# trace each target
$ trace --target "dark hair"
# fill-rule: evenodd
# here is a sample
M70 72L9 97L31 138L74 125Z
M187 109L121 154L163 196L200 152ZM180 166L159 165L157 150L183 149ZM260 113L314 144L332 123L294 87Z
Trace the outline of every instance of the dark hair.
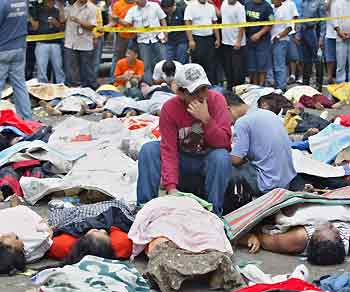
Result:
M129 49L127 50L130 50L134 52L134 53L138 55L138 47L136 46L131 46L127 48Z
M174 6L175 2L175 0L162 0L160 6L163 8L168 8Z
M174 76L176 71L176 66L174 62L172 61L165 61L162 66L162 71L164 72L166 76L171 77L169 76Z
M83 257L87 255L91 255L103 258L112 259L116 258L110 241L105 241L99 240L90 234L86 234L79 239L75 244L72 249L70 253L66 258L64 262L67 266L68 265L74 264L80 261Z
M278 115L283 108L283 113L285 113L290 109L294 108L293 104L282 95L274 93L272 93L267 95L261 96L258 100L258 107L260 108L262 107L262 103L267 103L269 107L269 110L273 112Z
M4 244L0 243L0 274L4 274L13 275L18 271L23 271L25 270L26 262L24 252L23 250L18 250Z
M245 104L245 102L237 95L230 91L226 90L223 93L224 97L225 95L226 101L228 106L239 106Z
M340 237L335 241L327 240L318 240L312 236L309 243L307 250L307 259L311 264L318 265L334 265L343 263L345 259L346 254L344 244Z

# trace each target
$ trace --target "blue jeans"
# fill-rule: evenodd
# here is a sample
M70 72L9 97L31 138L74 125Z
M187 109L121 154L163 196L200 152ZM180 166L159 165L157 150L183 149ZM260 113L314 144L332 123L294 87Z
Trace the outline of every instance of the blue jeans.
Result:
M211 150L206 156L191 156L180 153L180 176L193 175L205 175L205 190L208 196L208 201L213 204L215 213L221 215L223 209L223 205L225 192L231 178L231 173L232 169L230 157L228 151L224 149ZM139 172L137 187L137 203L140 204L145 203L158 196L161 176L160 142L151 142L144 144L139 154L138 166Z
M249 162L246 163L238 167L234 166L232 166L232 176L234 179L240 177L238 178L242 178L246 181L250 188L253 196L257 197L263 194L260 190L258 186L258 182L257 175L258 175L257 171L253 165Z
M306 29L301 32L302 43L302 47L303 61L306 64L312 64L317 62L318 38L317 40L316 29L310 28Z
M48 63L51 62L55 77L57 83L64 83L65 79L64 70L63 72L62 56L61 45L58 43L36 43L35 53L37 65L38 77L39 82L48 83L47 72Z
M171 44L168 42L166 45L166 59L169 60L174 60L179 62L183 64L186 64L188 61L188 57L187 50L188 48L187 43Z
M346 66L347 62L348 62L350 66L350 40L345 40L347 41L337 41L336 46L336 56L337 62L336 79L337 83L341 83L346 81ZM348 72L348 80L350 83L350 69Z
M272 47L273 59L273 67L275 83L275 87L282 90L285 90L287 86L287 66L286 64L287 60L287 56L289 41L285 40L281 40L274 43L273 43Z
M140 52L141 59L144 61L144 79L148 84L152 84L153 79L152 78L155 65L160 61L166 59L166 51L165 47L162 43L158 42L156 43L146 44L140 43L138 44Z
M104 38L103 36L97 39L96 38L97 46L95 49L95 69L96 78L98 77L100 66L103 50L104 42Z
M4 51L0 51L0 93L4 89L4 85L8 77L10 83L13 88L14 94L14 101L17 113L24 119L32 120L31 102L28 93L25 80L25 64L26 48L22 48L18 49Z
M94 50L86 51L75 50L64 48L64 59L66 78L65 82L67 86L72 87L79 87L77 86L85 87L89 87L95 90L97 89L98 85L96 81L96 75L94 69Z

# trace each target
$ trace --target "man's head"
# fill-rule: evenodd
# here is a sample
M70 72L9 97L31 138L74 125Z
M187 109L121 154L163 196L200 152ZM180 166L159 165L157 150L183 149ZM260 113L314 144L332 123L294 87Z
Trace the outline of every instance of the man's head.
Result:
M193 64L186 64L181 67L176 71L175 76L176 85L178 86L178 95L184 100L185 104L190 104L193 100L197 100L201 102L207 99L208 95L208 89L211 84L208 79L203 67L198 64L191 63Z
M245 115L249 108L240 97L230 91L225 91L224 94L227 104L230 115L233 123L238 119L244 115Z
M309 244L307 248L307 257L308 261L312 264L319 265L331 265L340 264L344 262L346 254L344 244L341 239L339 231L333 224L329 223L318 225L316 229L311 238Z
M53 8L55 4L55 0L47 0L46 2L46 6L50 8Z
M13 233L8 233L10 234L5 234L0 236L0 274L6 274L13 275L17 271L24 271L26 262L24 252L24 247L23 242L19 240L17 236Z
M135 2L137 6L142 8L146 6L147 0L136 0Z
M161 7L166 14L172 14L176 9L176 4L175 0L162 0L161 3Z
M162 71L164 74L164 80L168 83L172 82L175 76L176 70L176 66L174 62L172 61L165 61L162 66Z
M126 57L128 61L128 63L134 63L136 60L138 56L138 51L137 47L131 47L127 49L126 53Z
M280 7L282 4L282 0L272 0L272 4L276 7Z

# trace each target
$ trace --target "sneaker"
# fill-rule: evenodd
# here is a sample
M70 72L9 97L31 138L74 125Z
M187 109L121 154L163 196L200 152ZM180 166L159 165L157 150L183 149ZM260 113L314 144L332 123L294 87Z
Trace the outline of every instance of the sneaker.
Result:
M296 80L295 76L294 75L290 75L290 77L288 79L287 83L290 84L294 84Z
M303 79L302 78L298 78L296 81L296 83L301 84L303 84Z

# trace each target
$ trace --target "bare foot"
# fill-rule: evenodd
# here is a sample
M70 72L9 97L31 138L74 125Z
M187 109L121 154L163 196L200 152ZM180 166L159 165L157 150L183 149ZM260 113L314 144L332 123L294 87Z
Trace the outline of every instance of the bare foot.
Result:
M54 116L58 116L62 115L62 112L58 111L60 110L57 110L48 103L42 100L38 102L40 103L39 104L49 115Z
M343 107L344 103L341 101L336 103L331 107L334 109L339 109Z

